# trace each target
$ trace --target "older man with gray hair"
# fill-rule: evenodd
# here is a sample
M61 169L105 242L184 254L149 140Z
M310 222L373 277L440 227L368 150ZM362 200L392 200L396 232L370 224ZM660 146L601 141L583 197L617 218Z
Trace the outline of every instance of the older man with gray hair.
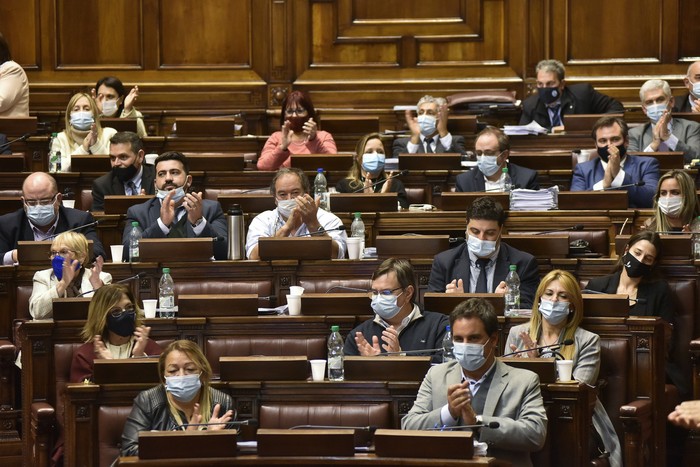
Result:
M686 75L683 79L684 85L689 92L675 103L674 112L689 113L700 113L700 61L695 61L689 65Z
M425 95L417 102L417 117L413 116L413 111L408 108L405 112L406 123L411 134L411 138L397 138L393 144L393 156L398 158L401 153L465 153L464 136L453 135L447 130L448 114L448 107L444 98Z
M665 80L653 79L645 82L640 89L640 97L642 108L650 122L634 128L629 131L629 151L659 152L672 151L683 152L685 162L689 163L700 155L700 124L689 120L672 118L671 113L675 100L672 95L670 86Z

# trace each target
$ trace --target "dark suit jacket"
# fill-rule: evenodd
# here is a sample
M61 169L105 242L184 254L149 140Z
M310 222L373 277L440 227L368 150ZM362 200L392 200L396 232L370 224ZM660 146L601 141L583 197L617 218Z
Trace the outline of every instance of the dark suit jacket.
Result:
M511 264L517 265L517 272L520 278L521 308L528 308L532 306L536 289L540 281L537 260L528 253L520 251L501 242L495 268L492 293L500 282L505 280ZM468 291L470 280L470 263L467 244L461 245L435 255L429 280L428 291L433 292L445 292L446 285L455 279L463 279L465 291Z
M629 198L629 207L634 208L651 208L653 204L653 198L660 175L659 170L659 162L655 157L633 156L628 155L623 169L625 174L622 184L625 185L635 183L642 180L646 183L642 186L634 186L626 188ZM592 191L595 184L604 178L604 169L599 158L576 165L572 178L571 191Z
M484 176L477 166L470 170L460 174L456 178L456 192L483 192L485 188ZM513 184L525 189L540 190L537 180L537 172L533 170L510 163L507 163L508 171Z
M589 83L581 83L565 86L561 99L561 113L562 117L567 114L590 114L623 113L624 109L620 102L595 90ZM549 129L552 127L547 109L544 103L540 101L536 93L526 98L522 105L522 112L520 120L521 125L527 124L534 120L543 127Z
M672 134L678 138L678 143L674 151L684 152L684 159L685 163L689 163L700 155L700 124L691 120L672 118ZM633 128L629 131L629 151L642 152L653 141L653 129L651 123L647 123Z
M0 133L0 154L2 154L11 155L12 153L10 146L5 147L4 145L6 145L8 141L6 135L2 133Z
M128 262L128 238L132 225L132 221L137 221L142 231L142 238L166 238L157 221L160 216L160 199L156 197L146 202L132 206L128 209L123 238L124 251L123 260ZM217 260L227 259L228 253L228 230L225 216L219 203L204 199L203 204L203 215L207 222L199 238L208 237L223 237L223 241L214 241L214 255ZM189 222L185 222L187 238L197 238ZM173 252L175 256L183 252Z
M458 153L463 154L466 150L463 136L456 135L452 134L452 144L449 148L445 148L441 143L439 138L437 137L435 153ZM411 138L398 138L394 141L392 149L393 157L397 158L401 153L408 153L407 145ZM418 146L417 153L425 153L425 148L422 142Z
M402 181L397 178L394 178L390 181L391 185L389 191L391 193L397 193L398 201L403 209L408 209L410 203L408 200L406 191ZM354 188L350 187L350 180L346 178L342 178L336 185L336 191L340 193L353 193L362 186ZM374 193L380 193L384 185L383 181L376 185L373 190ZM380 179L374 182L378 182L386 179L386 174L382 172Z
M672 112L692 113L692 108L689 99L691 94L687 93L680 98L676 98L674 107Z
M124 184L114 176L112 171L94 180L92 186L92 193L93 201L90 211L104 211L104 197L107 195L125 195ZM155 195L155 190L154 180L155 178L155 169L153 165L149 164L143 164L143 170L141 186L148 195Z
M6 252L17 248L18 241L34 241L34 235L23 208L16 211L0 216L0 259L4 256ZM89 224L95 221L92 215L86 212L80 210L59 206L59 219L55 233L58 234L74 228ZM95 256L107 257L105 251L97 235L94 225L78 231L86 236L87 239L93 241L93 251Z

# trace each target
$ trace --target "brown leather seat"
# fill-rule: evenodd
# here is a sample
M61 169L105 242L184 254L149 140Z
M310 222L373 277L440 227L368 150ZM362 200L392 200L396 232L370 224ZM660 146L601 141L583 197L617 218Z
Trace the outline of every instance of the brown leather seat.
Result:
M82 189L80 192L79 206L75 207L82 210L87 211L91 210L93 199L92 193L91 189Z
M125 423L132 408L131 406L101 406L98 411L98 440L99 458L100 466L105 467L110 466L119 455L121 446L121 437Z
M609 416L612 421L621 443L624 439L624 431L619 417L620 407L635 399L628 392L628 377L632 370L630 366L630 355L629 340L624 338L615 339L611 338L603 338L600 340L601 352L599 377L599 397Z
M220 195L222 196L226 196L242 194L244 192L248 194L269 194L269 188L224 188L206 188L204 191L204 198L207 199L216 201Z
M268 296L272 294L273 286L272 281L238 281L234 282L228 281L211 281L204 278L200 281L178 281L175 285L175 292L176 296L183 294L257 294L260 296Z
M425 189L424 187L405 187L406 193L409 204L422 204L426 202Z
M343 404L339 403L317 404L299 404L282 403L278 404L263 404L260 409L260 428L276 428L285 429L300 425L352 426L375 426L381 428L400 428L391 426L392 420L389 403L367 404Z
M330 289L334 287L344 287L367 290L371 287L371 281L368 277L367 279L300 279L297 284L304 287L306 293L325 293ZM353 290L348 290L336 289L331 292L338 293L353 293Z

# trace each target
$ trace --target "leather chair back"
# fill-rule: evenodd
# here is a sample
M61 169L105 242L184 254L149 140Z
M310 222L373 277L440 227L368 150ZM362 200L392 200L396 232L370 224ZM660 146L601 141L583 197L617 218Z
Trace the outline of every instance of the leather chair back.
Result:
M125 423L132 408L131 406L100 406L98 410L98 439L99 461L101 467L109 467L120 454L121 444L121 437Z
M74 353L83 343L79 342L77 343L64 343L54 344L54 363L56 398L53 404L55 408L56 420L62 431L64 424L64 416L65 410L63 394L66 386L70 381L70 371Z
M392 418L389 403L361 404L347 404L337 403L315 404L304 403L298 404L281 403L277 404L263 404L260 409L260 428L267 428L287 429L299 425L357 426L375 426L379 428L401 428L393 427L391 422Z
M79 205L76 205L76 207L82 210L87 211L91 210L93 199L92 193L91 189L81 189L80 194Z
M620 408L634 398L628 392L629 385L628 376L632 371L630 364L632 351L629 340L624 338L602 338L600 342L601 352L601 362L599 374L599 397L613 424L620 440L624 440L624 431L619 416Z
M426 195L424 187L405 187L407 197L409 204L422 204L426 202Z
M273 285L272 280L264 281L228 281L206 280L206 277L199 281L177 281L175 284L175 291L176 297L182 294L257 294L262 297L272 295L273 289Z
M325 293L333 287L346 287L367 290L371 288L371 281L369 278L365 279L322 279L300 279L297 284L304 287L306 293ZM355 291L349 290L336 289L336 290L331 291L335 293L352 293Z

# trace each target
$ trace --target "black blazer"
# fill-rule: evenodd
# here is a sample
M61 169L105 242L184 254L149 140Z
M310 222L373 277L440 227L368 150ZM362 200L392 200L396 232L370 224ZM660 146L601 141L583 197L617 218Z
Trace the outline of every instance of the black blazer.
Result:
M111 171L94 180L92 184L92 194L93 202L90 211L104 211L104 197L107 195L125 195L124 184L117 179L115 175ZM143 170L141 186L148 195L155 195L155 187L154 183L155 177L155 169L153 165L149 164L142 164Z
M620 102L595 90L589 83L581 83L565 86L561 99L561 115L572 114L590 114L623 113L624 109ZM525 99L522 105L522 112L520 120L521 125L527 124L534 120L540 125L545 128L551 129L552 127L548 113L544 103L540 101L537 94L534 94Z
M672 112L688 113L692 113L692 108L689 100L691 94L687 93L681 98L675 99L675 104Z
M403 209L408 209L409 203L404 185L398 178L392 178L389 193L397 193L398 201ZM336 191L340 193L352 193L362 186L353 189L350 185L350 180L346 178L342 178L336 185ZM373 192L377 193L381 193L381 190L384 185L384 181L386 178L386 174L382 173L381 177L374 182L382 181L374 187Z
M485 191L485 183L483 174L476 166L470 170L459 174L456 178L456 192L481 192ZM507 163L508 171L512 181L513 185L518 185L519 188L538 190L540 189L537 179L537 172L528 168L522 167L511 163Z
M517 272L520 278L521 308L528 308L532 307L536 289L539 283L539 277L537 260L530 253L523 252L501 242L495 268L493 286L494 291L500 282L505 280L511 264L517 265ZM447 284L456 279L462 279L466 290L468 290L470 279L470 263L467 244L462 245L440 253L434 257L427 291L434 292L445 292Z
M439 138L437 137L435 153L455 153L464 154L466 150L463 136L456 135L452 134L452 143L449 148L445 148L441 143ZM407 145L411 138L398 138L393 142L392 152L394 158L398 158L401 153L408 153ZM423 142L418 145L417 153L425 153L425 148Z
M8 141L6 135L2 133L0 133L0 154L9 155L13 154L12 153L10 146L4 146L6 145Z
M18 241L34 241L34 235L23 208L16 211L0 216L0 259L4 256L6 252L16 249ZM91 214L80 210L59 206L59 218L55 233L58 234L74 228L86 225L95 221ZM95 256L107 257L104 249L98 237L94 226L90 226L78 231L85 235L87 239L93 241L93 252Z

